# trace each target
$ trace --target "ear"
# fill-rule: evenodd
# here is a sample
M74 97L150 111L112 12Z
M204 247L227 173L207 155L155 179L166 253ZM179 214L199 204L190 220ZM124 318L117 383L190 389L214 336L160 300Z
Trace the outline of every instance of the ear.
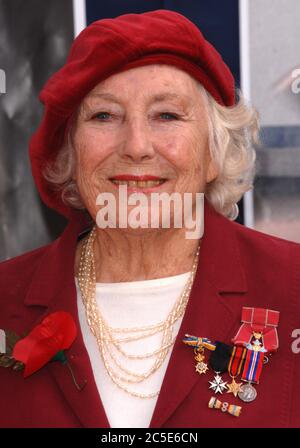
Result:
M210 156L207 168L206 181L206 183L209 183L216 179L217 175L218 177L219 172L215 165Z

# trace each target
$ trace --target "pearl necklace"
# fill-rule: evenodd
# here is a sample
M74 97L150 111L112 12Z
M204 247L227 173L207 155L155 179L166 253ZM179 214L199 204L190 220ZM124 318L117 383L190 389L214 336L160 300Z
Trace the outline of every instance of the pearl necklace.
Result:
M84 242L79 263L78 282L82 299L84 305L88 324L92 333L95 337L106 369L113 382L120 388L131 395L142 398L152 398L158 395L160 391L150 394L141 394L131 390L121 383L138 383L143 381L156 372L163 363L171 347L175 341L175 337L172 341L173 327L176 321L184 314L189 298L195 274L197 269L200 247L196 251L191 273L182 293L165 320L157 324L144 327L122 328L113 328L109 326L101 314L96 302L96 276L94 258L94 251L93 247L96 236L96 227L94 227ZM162 343L160 348L152 352L135 355L126 353L121 347L119 343L142 339L163 331ZM127 358L140 359L149 358L158 355L153 365L146 373L140 374L131 371L122 366L113 354L109 347L109 343L113 345L121 354ZM107 357L108 352L113 361L121 371L125 372L129 377L117 374L112 368ZM124 338L116 338L113 333L134 333Z

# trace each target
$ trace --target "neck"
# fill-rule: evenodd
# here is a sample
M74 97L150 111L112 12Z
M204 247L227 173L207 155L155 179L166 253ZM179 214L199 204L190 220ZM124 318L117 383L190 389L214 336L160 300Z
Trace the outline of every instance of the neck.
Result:
M94 254L96 277L96 282L118 282L144 280L154 279L181 274L191 270L199 243L198 239L185 239L185 228L182 229L155 229L145 232L125 232L119 229L97 229L96 237L94 245ZM79 244L77 252L77 267L81 250L81 244Z

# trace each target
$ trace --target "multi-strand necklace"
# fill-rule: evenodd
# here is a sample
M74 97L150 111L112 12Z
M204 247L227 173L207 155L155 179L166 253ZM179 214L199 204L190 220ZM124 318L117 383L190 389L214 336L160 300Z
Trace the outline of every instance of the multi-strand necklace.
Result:
M160 393L142 394L131 390L122 383L139 383L145 380L155 373L163 363L171 347L175 341L172 336L174 323L184 314L189 298L198 263L200 246L199 245L194 258L191 273L182 293L165 320L153 325L129 328L113 328L108 325L101 313L96 301L96 277L94 257L94 243L96 236L96 227L94 227L84 241L79 262L78 282L86 313L87 321L91 331L95 337L106 369L109 376L116 385L131 395L142 398L153 398ZM121 343L142 339L161 332L163 333L161 347L154 351L143 354L128 354L121 348ZM137 373L129 370L120 364L113 353L112 346L125 357L129 359L143 359L152 357L156 357L155 361L150 369L144 373ZM119 369L128 376L116 373L109 361L108 354ZM128 335L121 338L114 335L115 333Z

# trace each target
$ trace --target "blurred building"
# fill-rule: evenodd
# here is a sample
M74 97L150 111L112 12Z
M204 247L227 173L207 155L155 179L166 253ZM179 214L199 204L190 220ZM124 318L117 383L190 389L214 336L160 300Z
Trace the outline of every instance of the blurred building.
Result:
M300 0L250 0L249 5L249 73L250 97L252 102L259 111L262 129L261 135L262 147L257 150L258 164L258 175L255 183L254 196L254 227L261 231L295 241L300 242L300 50Z

